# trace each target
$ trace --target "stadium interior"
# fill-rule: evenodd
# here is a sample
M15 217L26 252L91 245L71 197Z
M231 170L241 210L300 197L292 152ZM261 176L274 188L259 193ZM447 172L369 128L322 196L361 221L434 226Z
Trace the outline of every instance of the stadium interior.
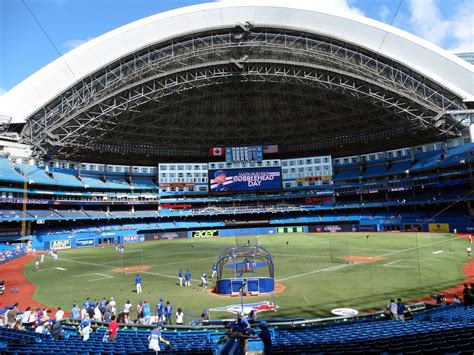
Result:
M474 234L474 65L393 30L358 18L281 6L232 6L219 3L186 8L149 18L98 38L55 61L0 98L0 253L0 267L31 252L191 238L303 233L369 233L402 232ZM426 353L470 353L474 348L474 308L421 302L409 306L413 318L407 321L385 320L384 310L349 317L345 316L322 319L269 319L274 353ZM120 330L116 342L102 342L107 324L95 321L95 330L86 344L77 333L78 319L64 319L65 338L58 341L47 335L0 326L0 353L29 353L117 353L138 354L146 352L150 327L139 325ZM217 353L224 330L220 321L164 329L164 337L173 343L172 353ZM87 61L91 52L104 53L118 37L128 44L138 35L140 41ZM150 26L174 27L156 39L147 32ZM366 39L381 30L387 35L383 46ZM249 339L249 351L262 352L261 341ZM61 66L63 59L78 75L71 79ZM14 304L1 303L2 315ZM45 89L39 94L31 93L34 86ZM15 286L6 285L5 293Z

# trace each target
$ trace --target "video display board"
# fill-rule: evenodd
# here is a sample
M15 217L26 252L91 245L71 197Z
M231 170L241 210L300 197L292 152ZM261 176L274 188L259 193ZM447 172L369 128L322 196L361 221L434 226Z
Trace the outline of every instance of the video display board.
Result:
M265 167L263 168L228 169L209 170L208 174L209 178L209 190L211 193L234 192L254 191L263 190L278 190L282 188L281 167Z

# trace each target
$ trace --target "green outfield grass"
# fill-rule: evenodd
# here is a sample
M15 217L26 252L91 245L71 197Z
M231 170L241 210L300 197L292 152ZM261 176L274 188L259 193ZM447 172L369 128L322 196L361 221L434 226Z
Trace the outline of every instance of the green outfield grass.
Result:
M412 233L388 233L372 234L366 239L366 233L334 234L283 234L258 237L259 244L266 246L273 255L276 280L287 288L279 294L247 298L244 302L274 301L280 308L276 313L263 313L260 317L318 317L329 316L331 309L342 307L356 308L360 311L384 308L390 298L400 297L406 301L415 300L462 283L465 279L462 267L467 262L466 241L448 234ZM33 272L33 261L23 271L30 281L38 286L33 298L37 301L52 307L60 306L69 311L74 300L81 303L88 297L100 299L114 297L120 306L129 299L134 304L146 298L154 305L159 298L170 301L176 309L179 305L188 316L187 321L197 318L202 309L241 303L239 298L224 298L210 295L199 286L201 273L206 271L211 274L210 268L223 248L231 245L236 241L246 245L248 238L253 242L257 239L253 236L236 238L228 237L149 242L125 245L126 251L141 250L142 252L125 254L125 259L111 246L104 248L89 248L59 251L59 260L54 261L46 256L40 272ZM141 265L143 256L143 263L152 267L143 273L143 293L139 295L133 292L135 274L123 274L112 271L116 267ZM192 272L192 288L180 288L177 284L177 273L180 268ZM383 260L369 263L346 263L343 258L348 255L354 256L379 257ZM212 313L213 318L229 317L228 313Z

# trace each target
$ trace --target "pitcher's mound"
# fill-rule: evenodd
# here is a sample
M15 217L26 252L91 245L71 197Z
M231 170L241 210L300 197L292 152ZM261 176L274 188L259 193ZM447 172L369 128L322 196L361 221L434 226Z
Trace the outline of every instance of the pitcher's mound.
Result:
M381 257L377 257L359 256L348 256L344 257L344 259L349 262L356 262L363 263L376 262L384 260L386 258Z
M149 265L143 265L141 266L133 266L122 268L116 268L111 270L111 271L119 273L134 273L142 271L145 271L151 268L151 266Z

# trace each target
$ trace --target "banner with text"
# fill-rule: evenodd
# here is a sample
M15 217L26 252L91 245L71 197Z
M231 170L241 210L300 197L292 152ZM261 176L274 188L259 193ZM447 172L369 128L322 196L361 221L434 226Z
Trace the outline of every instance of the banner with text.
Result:
M58 240L50 241L50 248L53 249L66 249L71 248L71 240L69 239L65 240Z
M76 242L76 246L79 247L85 247L94 246L95 244L95 238L88 238L86 239L78 239Z
M199 231L192 231L192 237L195 238L205 238L210 237L219 236L219 231L217 230L201 230Z
M281 179L281 167L269 167L267 168L230 169L213 170L209 170L209 190L211 193L228 192L253 191L260 190L280 190L282 182Z

